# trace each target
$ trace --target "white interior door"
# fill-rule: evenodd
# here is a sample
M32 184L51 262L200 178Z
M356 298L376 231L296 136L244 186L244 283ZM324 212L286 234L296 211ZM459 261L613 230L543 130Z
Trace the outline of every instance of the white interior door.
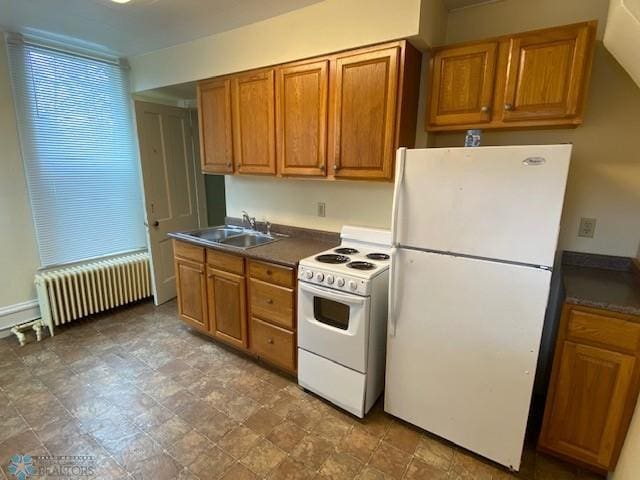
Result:
M550 271L529 267L398 248L394 256L391 286L394 299L388 330L385 399L385 410L394 415L508 467L519 469L550 282Z
M144 190L148 233L152 264L156 304L161 304L175 297L176 291L172 241L166 234L173 231L196 229L199 225L199 211L197 185L197 177L200 173L195 163L189 110L181 108L144 102L136 101L136 116ZM205 212L200 211L201 216L206 216Z

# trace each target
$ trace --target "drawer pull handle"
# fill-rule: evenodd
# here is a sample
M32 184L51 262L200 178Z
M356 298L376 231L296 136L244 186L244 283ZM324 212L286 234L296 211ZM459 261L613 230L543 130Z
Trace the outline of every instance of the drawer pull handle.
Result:
M271 338L270 337L267 341L267 343L272 344L274 343L274 340Z
M273 304L273 299L267 299L266 302L268 304Z
M271 275L274 273L270 270L266 270L267 275Z

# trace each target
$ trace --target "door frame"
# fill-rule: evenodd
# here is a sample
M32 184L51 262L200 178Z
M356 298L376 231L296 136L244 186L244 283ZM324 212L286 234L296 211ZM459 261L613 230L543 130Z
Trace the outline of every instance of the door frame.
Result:
M206 196L204 176L200 168L200 154L198 132L197 108L186 101L169 101L138 94L132 94L130 98L130 106L132 114L132 128L135 132L134 139L136 150L140 187L145 216L144 218L147 250L149 254L151 273L154 271L154 260L151 251L151 240L149 228L149 208L144 181L144 167L140 148L141 144L138 127L137 108L137 103L144 103L184 109L189 120L191 147L190 151L192 168L193 188L196 198L198 228L208 227ZM159 306L155 275L150 273L154 305Z

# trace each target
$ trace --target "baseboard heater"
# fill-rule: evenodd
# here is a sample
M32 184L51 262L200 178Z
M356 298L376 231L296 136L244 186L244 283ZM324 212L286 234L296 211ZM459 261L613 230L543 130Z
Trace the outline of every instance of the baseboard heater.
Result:
M149 256L147 251L88 262L81 264L39 271L34 278L43 321L53 337L55 326L59 326L90 315L146 298L152 295L150 275Z

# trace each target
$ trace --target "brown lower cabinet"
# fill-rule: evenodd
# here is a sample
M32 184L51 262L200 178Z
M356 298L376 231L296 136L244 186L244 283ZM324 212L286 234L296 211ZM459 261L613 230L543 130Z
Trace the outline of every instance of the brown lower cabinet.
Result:
M539 449L600 472L614 471L636 405L640 383L640 317L565 303L559 330L542 430L539 440Z
M179 315L186 324L226 344L264 360L273 365L292 374L296 374L296 318L295 299L296 273L295 269L265 262L246 259L240 256L174 240L174 247Z

